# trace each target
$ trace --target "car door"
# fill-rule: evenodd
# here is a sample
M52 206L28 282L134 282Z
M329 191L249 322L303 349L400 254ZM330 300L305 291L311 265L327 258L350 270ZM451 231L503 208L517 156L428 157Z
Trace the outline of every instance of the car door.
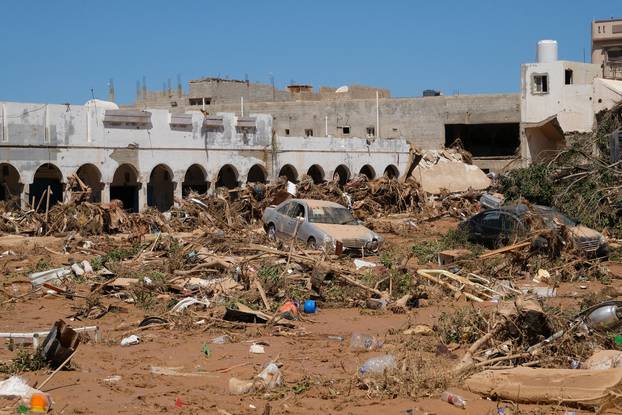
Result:
M301 203L294 201L291 202L291 207L288 209L287 216L284 220L284 234L289 238L293 237L296 230L296 224L299 220L298 218L304 218L305 214L304 206Z
M287 229L289 218L290 220L289 214L289 210L292 209L294 202L290 201L285 203L276 209L275 225L277 233L279 237L283 237L287 235L286 231Z
M504 244L512 243L519 236L521 223L518 218L513 215L506 212L502 212L500 216L501 233L498 241Z

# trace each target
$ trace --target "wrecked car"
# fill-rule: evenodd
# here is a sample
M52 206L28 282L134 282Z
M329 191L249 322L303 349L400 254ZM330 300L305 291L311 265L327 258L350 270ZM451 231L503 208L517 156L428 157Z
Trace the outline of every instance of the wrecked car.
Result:
M560 229L563 225L567 228L575 244L586 256L595 257L608 257L609 249L606 238L600 233L573 220L554 208L537 205L528 206L523 203L485 210L462 222L459 226L460 230L466 232L470 241L494 247L506 245L520 238L526 237L533 229L533 222L543 223L546 228L553 229ZM534 217L542 221L533 221Z
M327 201L304 199L290 199L276 206L271 206L265 209L263 216L264 227L270 239L290 239L295 236L299 240L304 241L311 249L323 249L330 253L373 254L378 252L383 243L383 238L360 223L346 207L336 203Z

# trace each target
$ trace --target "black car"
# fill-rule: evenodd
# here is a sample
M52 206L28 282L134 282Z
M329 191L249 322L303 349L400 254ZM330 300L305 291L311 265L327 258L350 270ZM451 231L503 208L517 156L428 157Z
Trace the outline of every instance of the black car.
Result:
M529 206L522 204L515 204L493 209L484 210L461 223L459 229L467 233L470 241L493 247L509 244L525 237L533 230L534 224L542 224L551 229L557 229L563 226L567 227L576 245L589 256L605 257L608 253L608 246L606 238L598 232L580 224L553 208L537 205Z

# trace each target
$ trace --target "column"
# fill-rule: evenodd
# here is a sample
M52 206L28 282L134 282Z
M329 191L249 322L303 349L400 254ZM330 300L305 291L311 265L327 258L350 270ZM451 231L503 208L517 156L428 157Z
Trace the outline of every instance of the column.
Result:
M110 203L110 183L104 183L104 185L101 191L101 202L104 203Z
M27 183L23 185L23 187L22 192L20 196L21 198L21 207L25 209L29 206L30 206L31 200L29 200L30 195L30 191L29 189L30 185Z

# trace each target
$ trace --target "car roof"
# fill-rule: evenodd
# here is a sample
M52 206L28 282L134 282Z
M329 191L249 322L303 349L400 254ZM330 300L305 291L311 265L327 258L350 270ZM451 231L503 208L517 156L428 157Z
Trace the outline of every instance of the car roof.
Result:
M324 200L308 199L292 199L291 201L301 202L306 204L309 208L324 207L345 208L343 205L333 202Z

